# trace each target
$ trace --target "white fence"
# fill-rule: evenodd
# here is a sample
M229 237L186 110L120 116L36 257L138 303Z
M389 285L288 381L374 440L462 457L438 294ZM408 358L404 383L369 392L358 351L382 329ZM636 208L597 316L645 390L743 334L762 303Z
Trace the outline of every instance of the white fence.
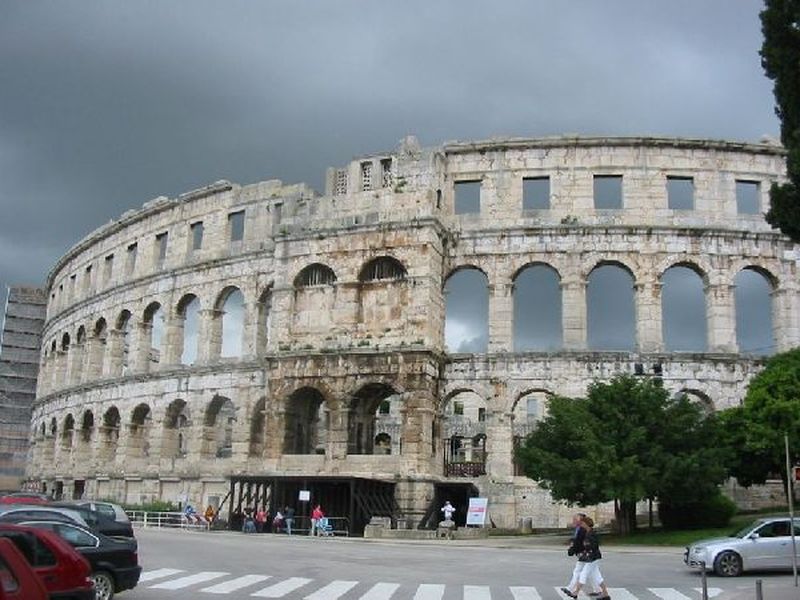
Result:
M131 522L135 526L145 528L186 528L209 529L209 523L203 518L198 516L198 521L191 521L181 512L161 512L139 511L132 510L127 512Z

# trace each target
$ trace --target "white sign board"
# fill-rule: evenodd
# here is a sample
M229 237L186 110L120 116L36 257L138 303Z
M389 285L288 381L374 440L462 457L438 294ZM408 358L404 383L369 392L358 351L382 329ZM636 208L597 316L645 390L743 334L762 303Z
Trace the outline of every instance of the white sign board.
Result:
M485 525L488 502L488 498L476 498L474 497L469 499L469 503L466 520L466 525L468 526L472 525L481 526Z
M307 502L310 501L311 493L310 495L310 490L300 490L299 493L299 501L303 502Z

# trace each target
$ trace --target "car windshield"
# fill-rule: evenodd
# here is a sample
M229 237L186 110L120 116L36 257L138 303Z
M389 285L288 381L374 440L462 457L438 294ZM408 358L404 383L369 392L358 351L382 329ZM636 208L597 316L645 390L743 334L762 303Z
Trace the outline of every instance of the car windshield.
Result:
M762 524L762 521L750 522L747 526L742 528L731 533L729 537L739 538L743 538L747 536L755 527Z

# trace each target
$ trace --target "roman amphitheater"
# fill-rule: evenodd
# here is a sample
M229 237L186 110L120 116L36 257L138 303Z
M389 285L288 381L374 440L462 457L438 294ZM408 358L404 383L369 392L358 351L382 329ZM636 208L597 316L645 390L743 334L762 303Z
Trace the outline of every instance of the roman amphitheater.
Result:
M539 527L562 525L569 511L519 472L512 450L546 412L549 395L583 396L590 381L622 373L661 378L670 391L688 393L711 409L737 404L765 355L799 345L800 335L795 246L764 222L770 184L785 177L785 151L778 145L688 139L588 137L489 140L423 148L410 136L395 151L364 157L326 173L326 194L273 180L243 186L222 181L174 198L160 197L89 234L60 259L50 273L37 396L33 410L29 481L57 495L103 497L136 504L157 499L220 504L225 512L256 504L295 504L302 489L359 534L370 516L391 514L403 527L431 524L445 496L462 506L474 495L488 498L491 522L509 528L529 517ZM695 336L679 335L681 319L692 317ZM736 315L747 302L753 316Z

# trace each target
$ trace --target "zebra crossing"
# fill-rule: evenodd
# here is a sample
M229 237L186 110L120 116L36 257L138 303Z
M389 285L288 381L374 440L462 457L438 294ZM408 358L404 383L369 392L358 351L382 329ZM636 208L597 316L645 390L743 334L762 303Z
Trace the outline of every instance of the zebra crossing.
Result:
M192 573L172 568L162 568L142 572L138 588L166 591L186 590L193 593L223 596L235 594L235 598L282 598L289 600L404 600L570 600L556 587L464 585L459 586L434 583L406 584L391 582L364 583L351 580L320 581L302 577L276 577L265 574L234 575L220 571L203 571ZM654 587L631 590L624 588L608 588L613 600L700 600L701 588L688 588L680 590L674 588ZM709 598L715 598L723 592L721 588L709 588Z

